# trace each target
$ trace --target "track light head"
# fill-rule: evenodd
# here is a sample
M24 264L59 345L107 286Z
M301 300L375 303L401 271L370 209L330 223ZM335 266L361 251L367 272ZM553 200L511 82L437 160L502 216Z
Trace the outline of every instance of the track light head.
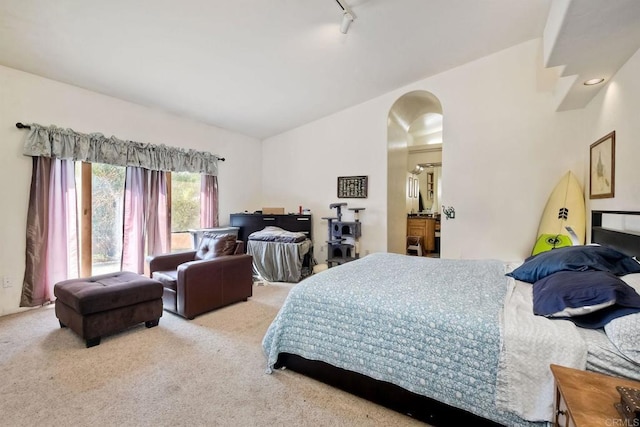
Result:
M350 12L346 11L345 11L343 15L342 21L340 29L341 33L346 34L347 34L350 24L354 21L354 17Z

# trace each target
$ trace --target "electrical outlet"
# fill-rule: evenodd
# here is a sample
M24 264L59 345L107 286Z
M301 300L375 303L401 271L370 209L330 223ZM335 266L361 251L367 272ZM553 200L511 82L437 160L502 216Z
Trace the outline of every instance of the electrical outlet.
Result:
M2 284L3 288L9 288L13 287L14 283L14 281L8 276L4 276L2 279Z

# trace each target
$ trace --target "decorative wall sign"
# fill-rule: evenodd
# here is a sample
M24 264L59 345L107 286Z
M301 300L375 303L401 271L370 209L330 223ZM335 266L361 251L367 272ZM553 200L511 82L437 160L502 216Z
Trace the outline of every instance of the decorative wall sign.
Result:
M368 182L368 176L346 176L346 177L337 177L337 198L367 198Z
M614 198L615 180L615 130L597 141L590 146L590 199L607 198Z

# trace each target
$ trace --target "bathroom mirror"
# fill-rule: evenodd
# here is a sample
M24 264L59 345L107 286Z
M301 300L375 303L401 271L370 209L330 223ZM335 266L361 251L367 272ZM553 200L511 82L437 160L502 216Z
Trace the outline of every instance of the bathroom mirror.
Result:
M419 201L422 206L420 208L421 212L434 213L439 213L440 209L440 205L439 201L441 193L441 185L442 163L426 163L419 165L423 167L423 171L418 175L420 200Z

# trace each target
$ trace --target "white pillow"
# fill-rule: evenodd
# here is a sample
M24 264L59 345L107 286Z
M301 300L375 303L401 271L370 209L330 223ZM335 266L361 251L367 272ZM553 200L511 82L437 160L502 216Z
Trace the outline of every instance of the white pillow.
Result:
M640 273L630 273L632 274L627 274L623 276L620 276L620 279L636 290L636 292L640 294Z
M622 354L636 363L640 364L640 313L635 313L616 318L608 322L604 327L606 334L609 339ZM640 274L635 275L640 277Z

